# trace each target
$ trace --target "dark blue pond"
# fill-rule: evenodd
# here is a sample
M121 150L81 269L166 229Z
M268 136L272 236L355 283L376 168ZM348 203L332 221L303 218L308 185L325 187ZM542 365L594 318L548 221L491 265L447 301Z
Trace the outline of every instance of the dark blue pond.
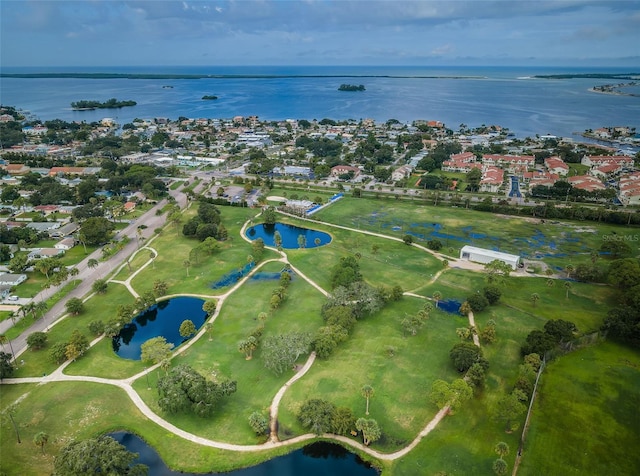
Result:
M304 248L312 248L325 245L331 242L331 237L328 233L281 223L276 223L272 225L262 224L253 226L247 229L246 234L249 239L254 240L262 238L266 246L276 247L274 236L276 231L279 233L282 239L282 248L287 249L296 249L300 248L299 236L303 236ZM319 240L317 244L315 240Z
M349 452L341 446L329 443L317 442L284 456L273 459L253 467L222 473L211 472L205 474L222 474L232 476L323 476L327 475L338 476L376 476L378 472L357 456ZM169 470L156 451L137 436L127 432L116 432L109 435L124 446L130 451L138 453L140 457L134 462L149 466L149 476L197 476L203 473L186 473Z
M187 319L191 320L198 329L202 326L206 318L206 313L202 309L204 300L191 297L178 297L159 302L137 315L132 322L124 326L120 333L112 339L113 350L121 357L135 360L139 360L141 355L141 344L154 337L163 336L167 342L173 343L177 348L185 339L179 334L179 328L182 322Z
M454 299L450 299L448 300L442 300L438 302L438 309L439 309L448 313L458 314L462 303Z

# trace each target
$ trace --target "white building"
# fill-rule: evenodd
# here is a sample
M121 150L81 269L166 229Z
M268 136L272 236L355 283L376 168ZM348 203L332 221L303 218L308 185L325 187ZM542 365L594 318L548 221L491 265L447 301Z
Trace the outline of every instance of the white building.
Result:
M460 255L460 259L486 264L496 260L502 261L502 262L511 266L513 270L517 269L521 261L519 256L481 248L466 245L461 248Z

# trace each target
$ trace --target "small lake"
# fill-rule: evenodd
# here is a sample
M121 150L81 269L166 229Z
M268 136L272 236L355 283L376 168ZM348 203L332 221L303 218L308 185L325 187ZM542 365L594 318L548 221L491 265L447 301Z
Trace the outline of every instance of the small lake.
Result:
M272 224L274 225L261 224L250 227L246 231L246 236L251 240L262 238L266 246L276 247L274 236L276 231L279 233L282 239L282 249L297 249L301 247L299 242L300 236L304 237L304 248L313 248L325 245L331 242L331 236L327 233L321 231L309 229L287 224L279 223Z
M211 472L205 474L221 474L231 476L323 476L327 475L336 476L375 476L379 473L367 463L341 446L334 444L322 442L318 442L306 446L287 455L272 459L253 467L222 473ZM139 458L134 462L149 466L149 476L199 476L203 473L186 473L169 470L156 451L136 435L124 432L117 432L107 435L113 438L131 451L139 454Z
M201 299L192 297L177 297L159 302L137 315L132 322L124 326L120 333L112 339L113 350L121 357L134 360L139 360L141 356L141 345L148 340L155 337L162 336L176 347L186 340L179 334L179 328L182 322L187 319L191 320L198 329L204 324L207 314L201 309L205 301Z

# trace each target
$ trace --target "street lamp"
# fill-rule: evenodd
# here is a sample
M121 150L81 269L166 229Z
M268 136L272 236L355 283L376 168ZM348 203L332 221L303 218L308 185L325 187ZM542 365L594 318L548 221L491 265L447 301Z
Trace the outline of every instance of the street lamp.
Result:
M147 367L145 367L144 370L145 370L145 374L147 383L147 389L150 390L150 386L148 374L147 369Z

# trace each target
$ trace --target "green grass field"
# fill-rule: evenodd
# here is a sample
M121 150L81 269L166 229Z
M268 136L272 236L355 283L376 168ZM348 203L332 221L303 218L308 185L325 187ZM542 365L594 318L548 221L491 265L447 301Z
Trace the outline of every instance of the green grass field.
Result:
M279 410L279 436L283 440L305 433L295 415L307 398L321 398L351 409L357 417L364 416L365 400L359 391L366 383L374 388L369 417L379 421L383 437L371 446L382 452L393 452L409 444L438 411L427 397L433 380L460 378L448 359L449 349L459 341L455 329L469 325L465 317L435 310L417 336L403 336L401 321L421 308L425 300L407 296L357 323L352 335L326 360L318 359L305 376L286 391ZM573 320L581 333L597 331L614 299L609 287L573 283L567 299L562 279L549 286L545 278L511 277L504 286L501 302L475 315L477 328L482 329L490 318L496 322L497 341L481 347L490 364L484 391L450 415L410 453L395 462L381 463L383 475L448 474L491 474L494 444L504 440L512 447L507 462L512 469L520 433L505 434L504 423L492 419L494 403L514 386L521 361L520 348L530 330L541 329L548 318ZM636 474L640 460L635 454L639 438L637 415L640 353L606 342L559 358L545 369L521 468L521 474ZM15 414L26 443L17 445L11 426L2 422L0 472L20 468L20 474L51 474L53 456L68 440L123 429L139 434L157 450L169 466L185 471L222 471L253 464L301 446L245 454L205 448L189 443L144 419L121 389L108 385L70 382L41 385L2 385L0 395L2 409L17 401ZM132 384L146 404L169 422L196 435L225 442L254 445L265 441L252 432L246 419L255 410L266 415L274 394L294 374L290 370L278 376L264 367L259 347L250 361L238 349L238 343L259 325L258 313L269 310L269 300L278 280L249 280L225 300L211 331L172 359L172 365L187 363L209 378L229 378L238 381L238 391L223 401L218 412L206 421L187 414L167 415L159 410L155 385L163 370L154 371ZM333 242L320 248L285 250L290 263L325 289L330 291L331 269L343 256L356 255L366 282L374 286L398 286L419 296L430 297L438 290L444 299L463 300L486 285L482 274L449 267L432 283L443 264L431 255L401 242L283 217L286 222L330 232ZM344 199L317 214L326 221L401 237L415 223L440 225L440 231L451 236L446 247L458 247L480 229L486 235L474 241L513 245L518 237L571 237L541 251L567 253L570 257L556 257L558 267L582 253L583 247L597 246L600 235L616 229L607 226L594 233L577 231L578 223L544 224L459 209L416 206L406 201ZM184 264L196 242L181 235L181 227L168 226L148 245L158 251L158 257L131 281L139 294L151 289L155 280L166 280L171 294L223 295L230 287L213 290L210 285L225 274L245 265L253 247L238 235L243 223L257 214L255 209L221 207L222 219L230 237L213 256L202 256L187 269ZM264 336L296 331L312 333L324 324L319 312L326 298L302 278L294 277L283 305L266 319ZM87 324L94 320L108 321L120 304L133 303L133 296L120 284L110 282L107 293L89 299L82 314L63 320L49 330L49 344L66 341L75 328L88 335ZM65 374L120 379L131 377L144 369L144 363L119 358L112 350L110 339L104 339L65 369ZM16 377L39 376L55 371L44 350L24 353ZM148 250L141 251L116 277L124 281L149 260ZM31 441L38 430L52 435L43 457ZM284 263L270 262L260 272L280 272ZM279 257L274 251L265 250L263 260ZM533 292L541 297L534 307L530 297ZM196 212L189 208L183 221ZM584 448L594 453L583 458Z
M545 474L583 475L640 474L640 459L636 450L640 445L640 418L637 413L640 402L640 356L638 352L610 342L605 342L600 345L581 349L549 364L542 375L540 394L534 405L530 429L526 441L523 460L519 473L523 476Z

